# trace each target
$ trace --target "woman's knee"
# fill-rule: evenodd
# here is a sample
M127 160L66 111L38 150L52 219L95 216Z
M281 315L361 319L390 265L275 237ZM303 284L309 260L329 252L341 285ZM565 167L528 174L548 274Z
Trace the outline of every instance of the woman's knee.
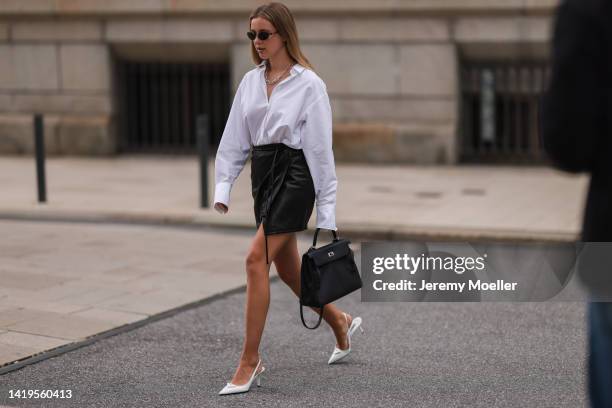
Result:
M267 273L266 268L264 268L266 262L265 253L256 248L252 248L247 255L245 262L246 270L248 275L255 275L259 273Z

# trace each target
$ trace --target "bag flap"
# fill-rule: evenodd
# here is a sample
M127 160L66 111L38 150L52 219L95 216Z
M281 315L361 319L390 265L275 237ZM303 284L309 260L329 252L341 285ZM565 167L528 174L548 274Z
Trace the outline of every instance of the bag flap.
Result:
M311 249L309 250L308 255L313 261L317 267L319 267L328 263L336 260L348 255L350 250L349 243L351 241L344 239L340 239L339 241L328 244L319 248Z

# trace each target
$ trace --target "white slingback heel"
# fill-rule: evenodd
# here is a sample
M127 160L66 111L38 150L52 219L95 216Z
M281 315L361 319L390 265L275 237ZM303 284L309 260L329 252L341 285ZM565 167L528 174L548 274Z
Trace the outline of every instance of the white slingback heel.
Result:
M359 328L362 333L364 332L363 328L361 327L362 319L361 317L354 317L352 321L347 333L348 347L345 351L335 346L332 354L329 359L328 364L331 364L340 360L345 357L350 353L351 349L351 335ZM348 325L348 319L347 314L343 312L343 313Z
M262 367L261 371L257 372L261 364L261 358L260 358L256 367L248 382L242 385L236 385L230 382L226 384L226 385L219 393L219 395L242 393L249 391L252 383L256 379L257 386L261 386L261 374L265 371L265 367Z

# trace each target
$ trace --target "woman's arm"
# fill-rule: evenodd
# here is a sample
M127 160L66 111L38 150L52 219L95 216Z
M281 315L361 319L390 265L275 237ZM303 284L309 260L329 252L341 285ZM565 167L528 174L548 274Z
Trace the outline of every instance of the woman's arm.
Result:
M249 154L251 146L251 140L242 105L242 96L245 80L244 76L236 92L224 131L222 135L216 155L215 164L215 208L222 208L225 212L229 206L230 196L231 189L235 180L243 169ZM225 205L225 208L217 205L219 203Z
M332 115L330 103L324 82L320 81L315 99L306 109L303 118L301 135L303 151L315 186L317 215L317 228L336 230L335 215L337 184L334 157L332 147Z

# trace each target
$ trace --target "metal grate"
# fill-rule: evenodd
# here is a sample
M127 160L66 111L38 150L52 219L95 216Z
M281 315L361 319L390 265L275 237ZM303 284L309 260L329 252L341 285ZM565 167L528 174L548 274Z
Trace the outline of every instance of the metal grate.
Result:
M460 162L542 163L546 160L541 148L538 121L539 104L550 74L549 64L544 62L499 63L465 63L461 70L461 123Z
M196 117L201 114L207 114L209 118L209 131L211 145L217 145L220 139L228 116L231 103L229 73L229 66L225 64L179 63L152 63L117 61L119 130L119 148L121 152L166 153L194 153L196 148Z

